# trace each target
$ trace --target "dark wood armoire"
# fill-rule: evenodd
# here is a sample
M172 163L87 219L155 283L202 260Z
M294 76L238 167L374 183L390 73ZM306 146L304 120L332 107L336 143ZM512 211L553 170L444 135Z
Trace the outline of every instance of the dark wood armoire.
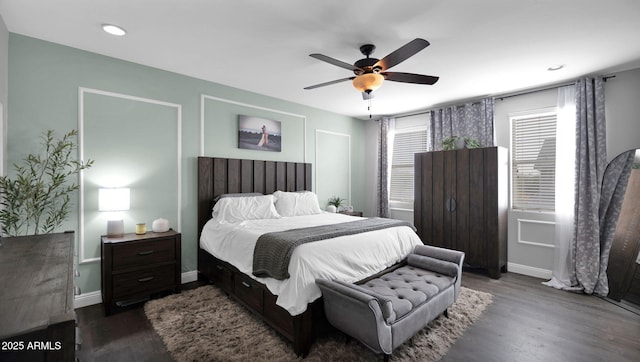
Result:
M493 278L499 278L501 272L506 272L507 246L508 171L508 154L506 148L496 147L427 152L415 154L414 224L421 239L425 244L458 250L465 252L465 266L470 268L484 270Z

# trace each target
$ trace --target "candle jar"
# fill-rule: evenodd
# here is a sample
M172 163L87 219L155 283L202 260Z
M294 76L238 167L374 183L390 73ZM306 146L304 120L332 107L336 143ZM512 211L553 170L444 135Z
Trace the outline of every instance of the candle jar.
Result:
M135 233L138 235L141 235L146 234L146 223L137 223L136 225L136 229Z

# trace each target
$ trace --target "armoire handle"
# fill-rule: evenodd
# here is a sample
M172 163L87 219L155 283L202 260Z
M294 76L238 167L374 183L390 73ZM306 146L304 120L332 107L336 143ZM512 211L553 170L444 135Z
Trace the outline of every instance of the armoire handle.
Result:
M456 200L453 198L449 198L448 200L447 198L446 207L447 211L452 212L454 212L456 209L457 203L456 205Z

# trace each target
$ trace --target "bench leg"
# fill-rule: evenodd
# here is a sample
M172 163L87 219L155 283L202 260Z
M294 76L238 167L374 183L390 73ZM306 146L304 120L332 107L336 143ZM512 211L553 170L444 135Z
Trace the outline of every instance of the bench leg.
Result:
M448 309L445 309L444 314L446 318L450 318L449 317Z
M385 362L389 362L389 359L391 355L389 354L383 354L383 361Z

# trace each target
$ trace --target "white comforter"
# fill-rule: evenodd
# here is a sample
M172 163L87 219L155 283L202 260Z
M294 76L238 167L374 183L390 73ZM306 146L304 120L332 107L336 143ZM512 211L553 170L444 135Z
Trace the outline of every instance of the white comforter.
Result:
M204 226L200 241L201 247L217 258L228 262L244 273L264 284L277 297L277 304L289 311L292 316L304 313L308 304L321 296L320 290L315 283L316 278L332 279L348 282L355 282L382 270L404 259L417 245L422 244L419 238L411 228L406 226L391 228L308 243L298 246L292 254L288 271L291 277L284 280L277 280L273 278L260 278L252 275L253 251L259 236L265 233L304 227L346 222L359 219L356 217L332 213L324 213L315 215L284 217L277 219L263 219L221 224L211 220Z

